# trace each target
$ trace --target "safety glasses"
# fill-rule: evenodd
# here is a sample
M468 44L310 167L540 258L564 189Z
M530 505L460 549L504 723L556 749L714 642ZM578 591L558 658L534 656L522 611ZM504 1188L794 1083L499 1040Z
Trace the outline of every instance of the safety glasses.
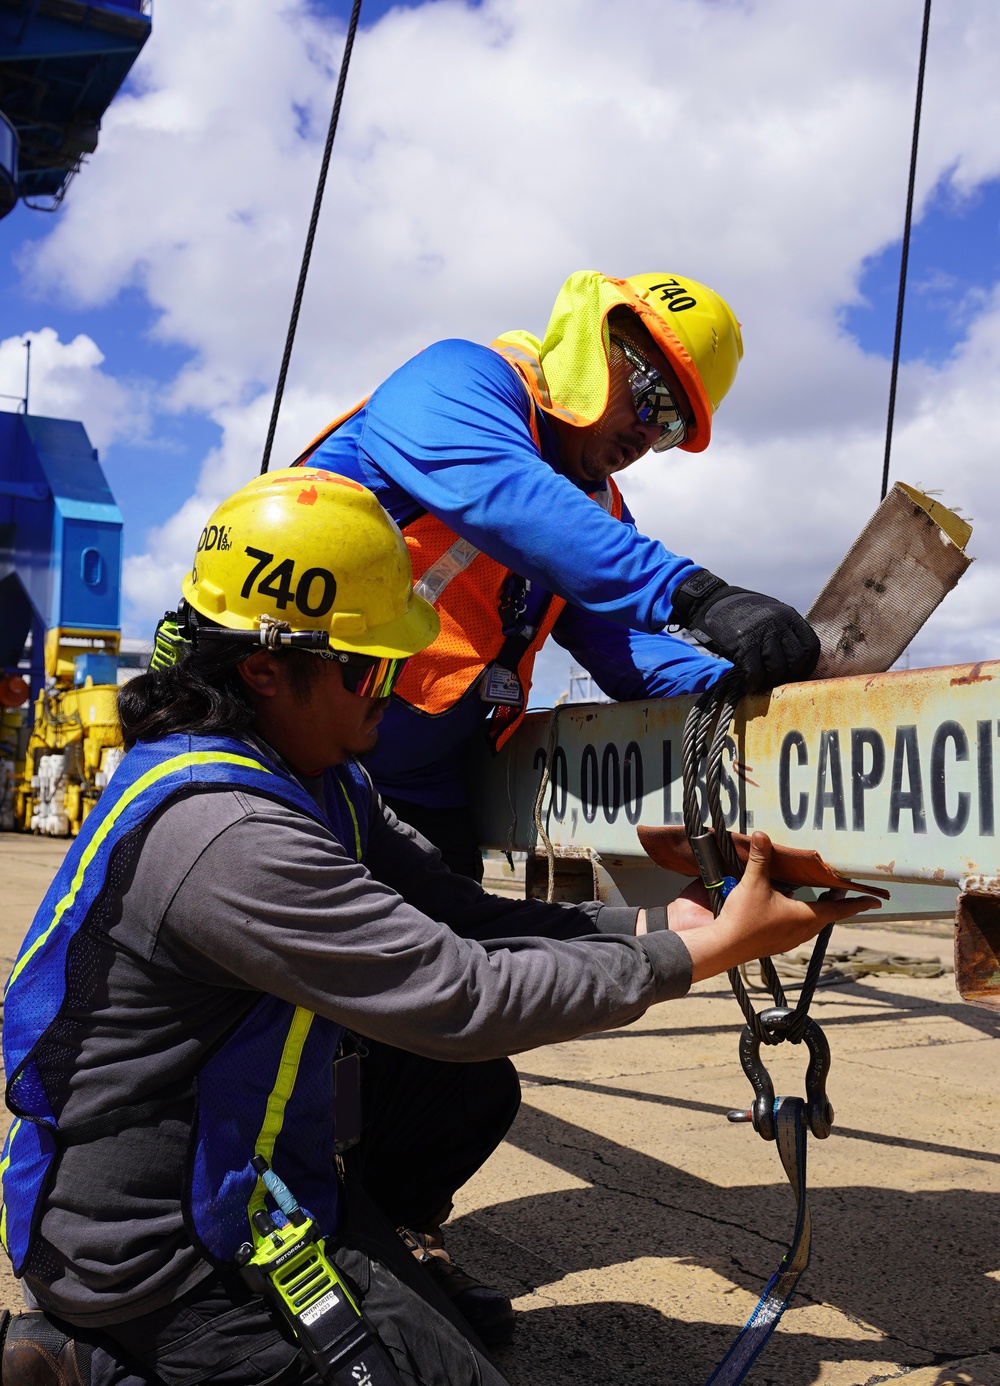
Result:
M324 659L340 662L344 688L356 696L374 699L383 699L389 697L408 661L404 658L373 657L333 650L317 651Z
M266 615L258 617L258 628L247 630L233 630L221 627L196 625L193 637L198 643L222 641L229 646L243 644L272 649L300 649L341 666L343 685L347 691L361 697L380 699L388 698L407 664L407 658L376 657L330 648L328 632L318 630L292 631L287 624ZM178 629L178 613L167 613L157 628L154 660L162 653L163 660L150 666L157 669L177 659L176 652L169 657L166 643Z
M688 431L687 422L668 385L656 368L650 364L632 344L621 337L612 334L611 339L621 350L631 368L629 384L636 413L643 423L652 422L660 427L661 435L653 445L653 451L663 452L684 442Z

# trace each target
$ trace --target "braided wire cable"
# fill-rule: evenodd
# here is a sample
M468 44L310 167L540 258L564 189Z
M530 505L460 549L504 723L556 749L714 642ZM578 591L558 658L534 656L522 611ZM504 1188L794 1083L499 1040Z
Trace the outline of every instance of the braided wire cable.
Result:
M698 767L704 756L706 767L706 790L712 819L721 823L722 832L716 831L726 862L736 855L721 813L718 792L719 775L712 775L707 737L714 723L716 734L711 741L719 746L719 763L721 767L721 751L731 715L725 722L720 714L729 705L723 680L696 700L685 721L681 746L684 827L689 840L703 832L702 812L697 791ZM764 1042L768 1037L743 983L739 969L732 969L727 974L735 997L754 1036ZM717 917L725 903L722 890L709 890L713 911ZM738 880L743 874L742 863L736 858L733 873ZM720 738L717 730L721 724L723 730Z
M722 760L729 731L743 688L737 675L729 675L716 686L717 700L717 716L706 762L706 785L713 828L727 874L738 880L742 879L744 868L730 833L721 801ZM774 1042L771 1033L761 1025L746 988L741 971L735 968L729 980L745 1016L754 1016L748 1022L755 1034L765 1043ZM770 958L761 958L759 962L763 978L776 1005L784 1007L787 1003L782 984Z
M808 1014L825 959L826 951L834 926L831 924L824 927L817 937L801 988L799 998L788 1026L786 1037L790 1042L797 1043L802 1039L808 1018Z
M742 690L738 677L730 674L697 700L686 719L682 740L682 760L684 825L689 838L700 835L704 830L698 791L698 769L704 760L707 804L712 826L727 873L739 881L745 872L727 824L721 801L722 759L729 730ZM788 1023L778 1032L763 1025L738 968L727 973L735 997L754 1036L769 1045L802 1040L833 926L825 927L817 937L797 1002ZM771 958L759 959L762 976L776 1007L788 1007L783 986ZM724 904L723 891L709 890L716 917Z
M725 744L741 691L739 683L733 683L723 691L720 683L718 713L706 765L706 785L712 824L728 874L737 880L741 879L744 869L729 832L721 802L721 767Z
M702 831L702 814L697 792L697 775L701 752L701 729L703 705L708 695L704 694L695 702L686 719L683 730L681 747L684 827L689 839Z
M911 235L921 113L931 11L931 0L925 0L920 48L911 144L911 151L901 254L896 316L894 336L880 500L885 500L888 488L895 408Z
M336 92L332 110L309 224L283 353L260 471L263 475L268 469L287 376L310 264L325 188L360 12L362 0L354 0L346 37Z

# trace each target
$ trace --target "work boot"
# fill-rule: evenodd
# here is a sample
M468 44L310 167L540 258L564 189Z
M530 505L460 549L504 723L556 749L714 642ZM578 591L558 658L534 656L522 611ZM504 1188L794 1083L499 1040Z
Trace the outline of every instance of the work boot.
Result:
M419 1232L401 1226L397 1231L404 1244L487 1346L495 1347L507 1345L512 1340L515 1324L515 1315L510 1300L500 1290L483 1284L471 1276L453 1261L444 1247L440 1226L435 1226Z
M0 1315L0 1379L1 1386L90 1386L92 1347L69 1336L38 1310L14 1316L4 1309Z

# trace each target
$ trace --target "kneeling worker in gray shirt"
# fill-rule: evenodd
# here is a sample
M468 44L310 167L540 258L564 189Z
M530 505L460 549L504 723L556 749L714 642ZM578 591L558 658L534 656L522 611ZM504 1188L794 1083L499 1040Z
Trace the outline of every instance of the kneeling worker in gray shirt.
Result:
M307 1383L329 1380L496 1386L502 1380L480 1347L510 1338L510 1301L458 1270L439 1243L453 1195L500 1142L517 1109L518 1086L508 1054L630 1023L654 1003L683 996L693 981L802 943L827 923L872 907L872 900L795 902L770 889L767 838L756 834L749 870L717 919L692 899L669 906L672 929L646 934L641 910L500 899L443 867L436 851L385 808L355 758L373 747L384 705L403 662L437 636L435 611L414 593L405 543L372 494L354 482L301 467L259 477L221 505L202 535L180 608L159 632L153 669L124 686L118 704L127 754L67 856L24 942L5 995L4 1056L13 1121L3 1159L3 1241L34 1311L5 1323L3 1386ZM296 1251L333 1288L296 1319L274 1298L272 1272L312 1224L327 1240ZM329 1370L308 1350L330 1319Z

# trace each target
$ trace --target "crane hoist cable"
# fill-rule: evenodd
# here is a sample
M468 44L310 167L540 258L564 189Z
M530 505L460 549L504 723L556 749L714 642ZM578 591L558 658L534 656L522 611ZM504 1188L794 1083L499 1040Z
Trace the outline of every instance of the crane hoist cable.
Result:
M794 1008L789 1005L772 959L762 958L759 965L775 1004L766 1010L756 1011L736 967L727 975L746 1022L739 1043L740 1062L755 1094L749 1110L729 1112L730 1122L750 1122L764 1139L773 1140L797 1202L796 1221L792 1242L752 1314L709 1379L708 1386L739 1386L768 1341L809 1262L811 1234L806 1177L806 1145L808 1132L821 1139L829 1135L834 1115L825 1091L831 1051L822 1030L809 1012L833 926L829 924L819 933ZM721 799L723 753L729 729L743 690L739 676L731 672L696 701L685 723L682 742L683 810L685 832L717 916L721 911L726 897L745 871L729 831ZM809 1055L805 1099L776 1096L771 1078L761 1059L761 1047L784 1043L803 1044ZM698 791L699 770L704 763L705 800L711 827L704 827L704 811Z
M901 257L886 433L880 500L885 500L888 488L890 459L904 308L905 292L907 277L919 136L930 17L932 0L925 0L912 136L908 187Z
M773 1008L759 1012L754 1008L739 969L730 970L729 980L746 1022L739 1043L740 1062L756 1094L748 1112L731 1111L730 1121L750 1121L762 1137L773 1141L796 1200L796 1221L791 1245L764 1290L755 1309L710 1378L707 1386L739 1386L770 1338L810 1260L811 1234L806 1177L806 1144L808 1132L821 1139L829 1135L834 1113L825 1091L830 1064L830 1047L819 1025L808 1013L819 980L833 926L821 930L806 968L796 1007L789 1007L773 960L760 958L761 975L774 1001ZM697 700L685 724L682 745L685 829L717 916L727 895L744 872L728 830L720 796L722 755L726 738L742 689L731 674ZM883 502L887 493L912 220L921 113L932 0L925 0L918 70L891 373L881 494ZM775 1096L773 1084L760 1055L761 1046L804 1042L809 1053L805 1099ZM697 789L698 769L705 759L705 787L711 827L706 830Z
M362 0L354 0L346 36L340 71L301 264L276 389L260 472L265 473L268 469L279 414L318 223L334 141L338 123Z

